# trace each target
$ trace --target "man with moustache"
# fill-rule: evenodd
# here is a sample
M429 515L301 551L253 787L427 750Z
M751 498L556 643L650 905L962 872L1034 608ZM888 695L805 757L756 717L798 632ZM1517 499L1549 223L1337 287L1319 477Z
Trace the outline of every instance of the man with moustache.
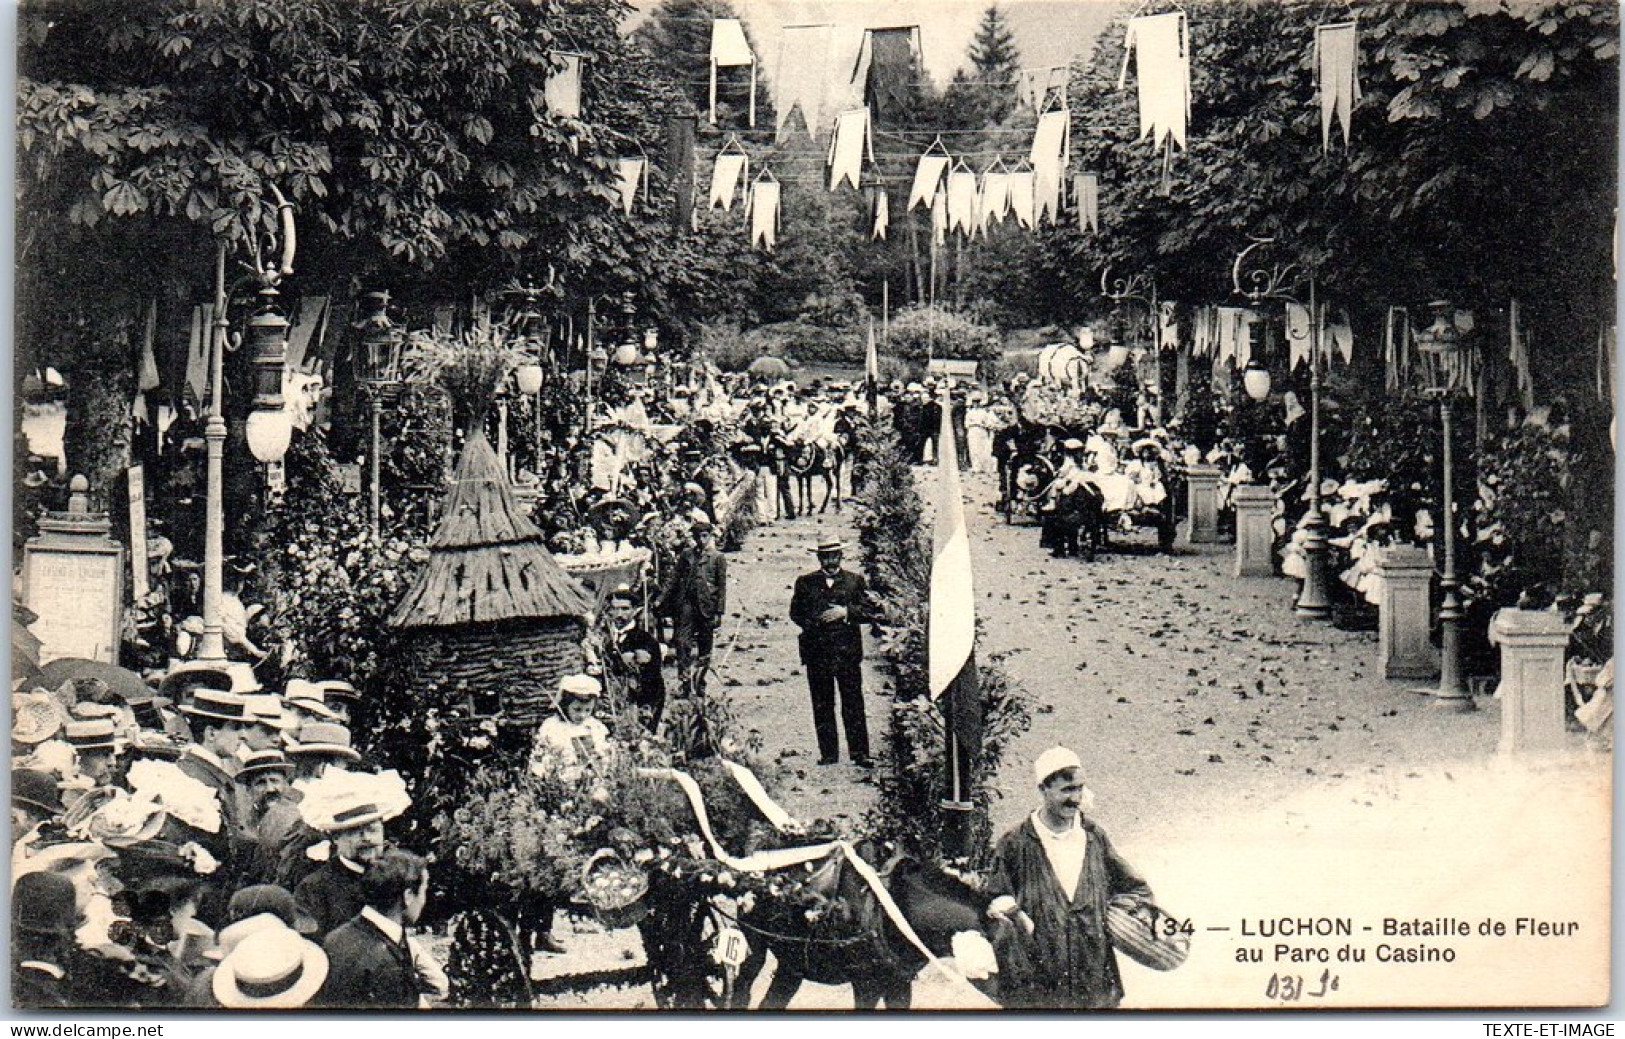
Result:
M806 669L821 765L835 764L840 758L835 706L837 686L841 702L841 719L852 764L867 770L871 765L862 684L863 641L860 625L874 620L863 577L841 567L843 547L839 540L824 539L814 549L820 569L799 577L794 584L790 615L801 630L799 642L801 661Z

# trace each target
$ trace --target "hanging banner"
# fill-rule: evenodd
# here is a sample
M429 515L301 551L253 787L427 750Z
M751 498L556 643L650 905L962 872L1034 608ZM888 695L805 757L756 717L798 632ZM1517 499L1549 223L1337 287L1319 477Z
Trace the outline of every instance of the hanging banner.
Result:
M1034 206L1035 196L1034 173L1029 169L1019 169L1009 175L1009 188L1010 206L1018 223L1022 228L1029 229L1034 228L1035 218Z
M921 74L918 58L918 26L866 30L863 51L867 52L868 60L867 78L863 97L875 121L885 127L887 120L902 113L915 97ZM860 52L860 64L864 55Z
M863 107L843 112L838 116L828 155L830 175L829 189L834 191L844 180L857 189L860 185L862 166L865 154L872 164L874 160L868 107Z
M1329 150L1330 131L1333 120L1340 122L1345 149L1350 145L1351 109L1361 96L1358 74L1358 49L1357 26L1355 22L1316 26L1314 40L1323 144L1323 152Z
M130 526L130 554L132 578L131 588L134 601L138 603L149 594L149 566L144 476L144 467L138 464L127 468L128 511Z
M1010 174L1001 168L997 171L990 170L983 175L979 205L979 219L983 230L995 223L1002 223L1010 209Z
M750 66L749 125L754 129L756 118L756 64L754 55L751 51L742 25L738 19L713 19L709 64L709 122L716 124L717 85L717 71L719 67Z
M826 102L832 81L834 26L830 24L783 25L779 61L775 71L773 87L776 104L776 140L783 141L787 133L788 121L793 110L800 108L808 137L815 137L825 120Z
M1312 330L1308 307L1295 303L1286 303L1285 308L1285 327L1289 351L1289 369L1295 372L1300 365L1310 360Z
M889 195L884 189L876 190L874 205L874 214L871 238L875 240L886 240L889 224Z
M581 119L582 71L582 54L566 52L552 52L548 57L560 66L549 73L544 86L544 103L549 113L558 118L571 119Z
M1186 134L1190 111L1190 72L1188 27L1184 11L1133 18L1128 25L1123 63L1117 89L1124 89L1130 58L1134 55L1138 93L1141 140L1150 135L1159 147L1169 138L1183 150L1186 146Z
M1354 337L1350 318L1347 310L1340 310L1337 321L1326 328L1326 345L1346 364L1352 363L1354 348Z
M1078 213L1079 231L1092 231L1098 233L1099 229L1098 198L1098 174L1082 173L1074 176L1074 197Z
M1062 172L1069 162L1069 113L1065 108L1043 114L1039 119L1030 150L1029 163L1034 170L1035 200L1040 221L1055 222L1059 213Z
M975 173L961 162L948 176L946 191L947 217L950 229L968 234L975 228L976 218L977 186Z
M697 116L670 116L667 121L667 147L666 164L673 188L673 226L679 230L694 230L696 221L695 200L697 165L694 148Z
M779 182L768 175L752 183L749 202L751 227L750 231L752 247L762 247L766 252L772 252L776 244L776 239L779 228L781 191Z
M733 152L723 151L716 156L713 169L709 199L710 208L723 208L725 212L731 212L735 194L748 168L748 156L742 152Z
M928 153L921 155L916 171L907 208L911 210L920 205L931 205L951 161L946 154L936 155Z
M939 190L932 199L930 214L931 218L933 245L940 246L945 243L948 226L947 199L945 190Z
M1163 350L1177 349L1180 344L1177 316L1178 304L1174 301L1161 301L1158 305L1159 345Z
M200 412L206 395L213 329L213 304L203 304L193 308L189 337L184 383L186 388L190 390Z
M1510 344L1509 357L1514 369L1517 388L1525 411L1533 411L1535 406L1534 392L1529 345L1522 329L1520 306L1516 299L1511 299L1509 307L1509 338Z
M624 213L628 215L632 214L635 199L640 186L643 185L646 161L643 157L623 158L618 160L618 172L617 179L620 203Z

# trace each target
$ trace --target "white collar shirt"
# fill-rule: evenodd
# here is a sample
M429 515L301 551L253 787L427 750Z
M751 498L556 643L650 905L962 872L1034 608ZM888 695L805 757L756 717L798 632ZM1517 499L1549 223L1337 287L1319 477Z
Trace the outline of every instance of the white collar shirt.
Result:
M405 933L403 926L380 913L371 906L365 906L359 914L370 922L393 944L399 945L404 941Z
M1061 832L1052 831L1042 820L1041 813L1035 811L1031 817L1032 823L1051 868L1069 903L1075 897L1087 851L1087 834L1081 823L1081 816L1074 816L1071 827Z

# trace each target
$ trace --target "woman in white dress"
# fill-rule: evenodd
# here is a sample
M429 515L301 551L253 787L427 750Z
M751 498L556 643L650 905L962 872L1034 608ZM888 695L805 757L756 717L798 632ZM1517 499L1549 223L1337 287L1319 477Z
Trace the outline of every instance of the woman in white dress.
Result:
M993 439L998 420L992 408L988 406L986 394L980 390L970 396L966 419L967 437L971 471L982 473L995 471L996 466L993 451Z

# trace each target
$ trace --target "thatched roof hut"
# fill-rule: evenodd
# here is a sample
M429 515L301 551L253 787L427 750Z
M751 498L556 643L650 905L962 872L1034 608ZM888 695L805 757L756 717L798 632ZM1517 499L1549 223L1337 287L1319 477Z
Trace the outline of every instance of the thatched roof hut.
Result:
M447 691L447 698L464 700L477 713L496 713L509 722L536 724L550 705L559 677L583 667L582 640L585 616L594 608L591 596L556 562L546 548L543 534L522 512L483 433L472 432L465 443L453 485L444 502L440 522L429 544L430 560L386 622L397 631L411 631L426 683Z

